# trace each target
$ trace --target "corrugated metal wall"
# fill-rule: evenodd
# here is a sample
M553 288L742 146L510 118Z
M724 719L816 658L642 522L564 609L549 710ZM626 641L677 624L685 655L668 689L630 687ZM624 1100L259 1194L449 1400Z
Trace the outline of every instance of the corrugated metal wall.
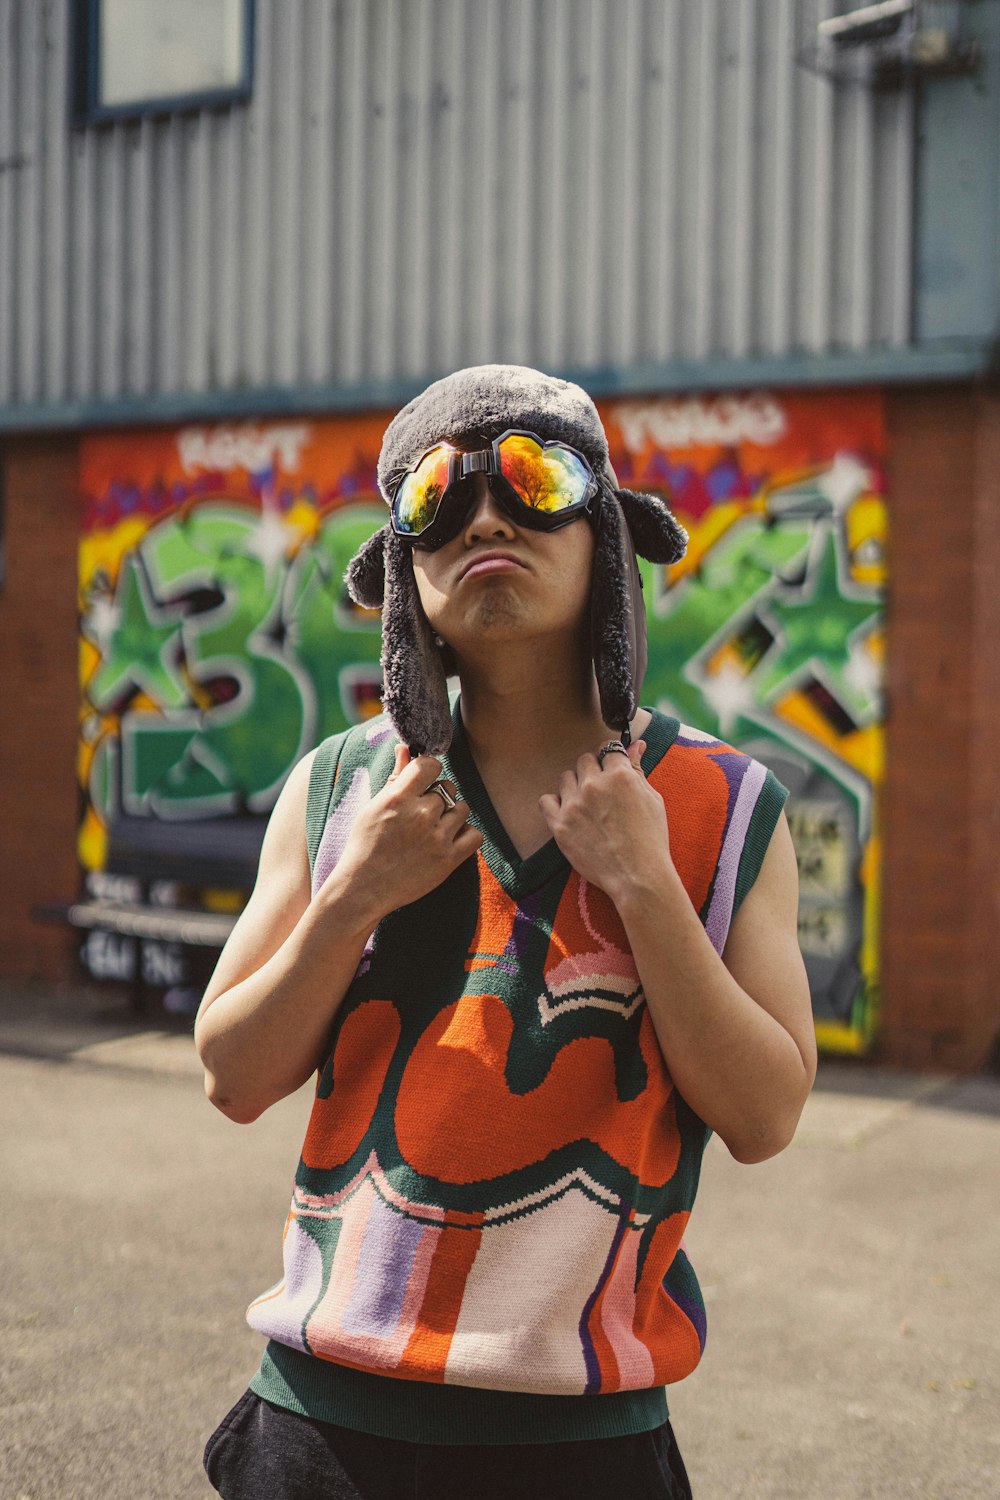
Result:
M69 122L69 0L0 0L0 402L21 404L146 397L171 392L390 382L496 357L577 371L672 361L907 346L911 333L913 106L909 90L879 96L818 77L798 61L834 0L257 0L256 77L249 107L81 129Z

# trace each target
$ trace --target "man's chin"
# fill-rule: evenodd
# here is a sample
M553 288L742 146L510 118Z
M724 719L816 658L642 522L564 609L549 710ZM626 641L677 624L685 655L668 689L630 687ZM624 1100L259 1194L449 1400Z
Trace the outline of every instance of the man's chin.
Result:
M469 634L480 640L487 639L502 641L513 639L530 632L528 613L513 591L508 588L492 586L481 591L476 599L471 602L467 616Z

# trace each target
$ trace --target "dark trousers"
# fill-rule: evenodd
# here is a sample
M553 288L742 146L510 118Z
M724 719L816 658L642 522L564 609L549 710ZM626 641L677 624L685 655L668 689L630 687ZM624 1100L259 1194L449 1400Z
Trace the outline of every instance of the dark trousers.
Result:
M267 1402L247 1390L211 1436L205 1449L205 1469L214 1488L227 1500L651 1500L690 1500L691 1490L669 1421L651 1431L623 1437L522 1445L453 1445L417 1443L373 1436L295 1414Z

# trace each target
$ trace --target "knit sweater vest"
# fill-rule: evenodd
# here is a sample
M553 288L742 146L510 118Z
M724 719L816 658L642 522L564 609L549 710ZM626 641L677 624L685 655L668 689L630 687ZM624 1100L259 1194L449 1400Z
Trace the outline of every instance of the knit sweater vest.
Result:
M300 1160L284 1237L282 1279L250 1305L247 1321L271 1340L251 1388L277 1405L358 1430L424 1442L535 1442L618 1435L658 1426L666 1417L664 1386L692 1372L706 1335L703 1300L682 1244L710 1131L672 1087L621 920L610 899L571 868L554 841L521 860L500 825L470 754L456 703L454 739L443 768L467 801L484 845L436 889L378 923L336 1016ZM722 953L732 918L759 870L787 793L763 765L715 739L656 712L645 734L644 773L666 804L672 860L717 952ZM307 831L314 893L335 867L357 815L393 771L396 735L384 716L324 742L311 769Z

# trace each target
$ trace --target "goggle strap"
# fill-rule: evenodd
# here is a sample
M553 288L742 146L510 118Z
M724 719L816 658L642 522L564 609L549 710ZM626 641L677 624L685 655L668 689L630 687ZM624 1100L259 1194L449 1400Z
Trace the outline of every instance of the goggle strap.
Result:
M494 456L491 449L461 454L460 478L464 478L474 472L494 472Z

